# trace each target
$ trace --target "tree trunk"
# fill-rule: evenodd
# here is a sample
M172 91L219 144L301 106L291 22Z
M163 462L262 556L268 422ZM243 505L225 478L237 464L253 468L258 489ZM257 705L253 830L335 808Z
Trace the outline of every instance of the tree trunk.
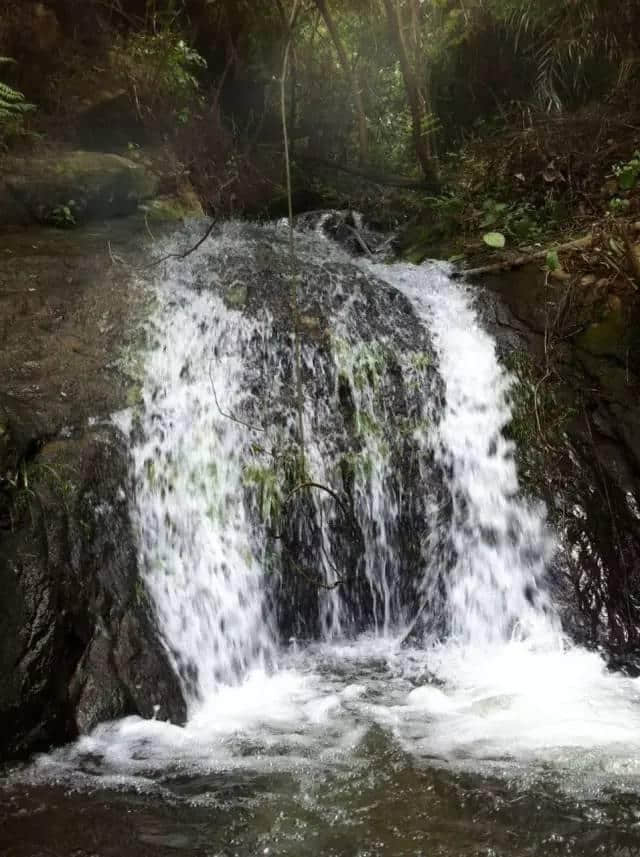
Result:
M427 129L428 114L426 102L421 88L417 69L412 65L404 34L399 4L396 0L383 0L391 32L395 42L412 120L412 133L416 155L425 178L429 181L436 180L436 173L431 156Z
M359 146L360 162L364 163L367 159L368 153L368 132L366 116L362 94L357 75L351 66L339 33L330 11L327 0L315 0L316 5L323 18L328 31L334 44L341 65L350 87L358 122Z

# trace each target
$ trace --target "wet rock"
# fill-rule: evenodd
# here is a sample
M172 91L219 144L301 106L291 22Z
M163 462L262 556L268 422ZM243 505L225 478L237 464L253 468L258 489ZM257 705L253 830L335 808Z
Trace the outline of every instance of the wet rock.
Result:
M143 291L135 287L128 265L112 264L105 249L109 241L114 254L135 266L147 231L141 216L65 232L39 228L6 233L0 263L0 472L0 756L13 755L66 740L102 720L133 711L150 718L159 704L159 716L180 720L184 714L182 696L155 628L138 572L136 550L128 514L130 490L126 447L106 417L125 407L137 377L133 364L140 344L133 332L146 307Z
M0 393L0 487L16 479L19 464L28 452L36 446L43 433L42 427L33 412L21 401L5 393Z
M241 309L245 307L248 297L248 290L246 285L240 283L230 286L224 294L224 302L229 308L236 309Z
M189 218L204 218L204 210L193 189L189 188L176 195L164 195L151 200L145 207L149 221L156 223L177 223Z
M180 688L154 627L151 611L138 576L135 545L128 512L127 451L114 428L89 431L81 437L52 441L22 465L24 476L11 496L13 528L4 534L0 560L0 629L0 732L3 738L0 754L9 756L71 738L105 720L131 713L152 717L157 705L161 716L180 723L185 717L185 706Z
M322 232L329 238L346 249L350 255L357 256L366 255L377 250L386 243L386 236L365 224L358 213L350 210L315 210L299 215L296 219L296 227L301 230L318 230Z
M587 288L572 293L572 316L566 319L567 331L578 330L576 336L559 337L548 321L558 319L567 286L546 287L544 273L533 266L486 280L489 289L479 292L478 301L485 322L497 340L500 353L519 381L514 397L514 421L509 431L518 444L518 460L521 480L527 493L544 500L562 546L551 574L567 629L583 643L601 646L609 651L613 664L636 660L640 651L640 483L638 477L640 470L640 372L637 325L633 304L623 311L619 300L591 295Z
M118 155L80 151L74 151L33 158L8 158L3 163L0 179L0 225L17 225L37 223L68 227L87 221L105 217L122 216L134 212L140 203L153 197L158 187L158 179L144 167Z
M224 301L242 284L242 312L261 321L252 347L243 354L244 389L252 392L233 416L261 429L243 465L245 498L254 525L256 542L265 552L269 604L283 641L321 636L327 581L338 587L344 608L343 630L352 633L384 623L384 599L379 588L386 553L366 550L382 534L403 571L389 585L397 604L419 604L418 590L424 573L424 554L419 535L432 506L445 508L442 474L435 463L428 476L420 471L423 460L418 431L429 420L427 392L439 393L435 355L428 335L405 296L334 251L319 257L317 235L296 234L297 265L293 272L285 230L226 224L222 234L242 238L210 253L188 278L181 267L175 272L190 289L214 289ZM305 402L313 402L313 419L303 463L298 440L294 330L301 341L301 372ZM371 521L366 501L372 483L398 502L388 519ZM306 229L314 233L327 212L308 215ZM434 566L441 547L434 538L430 544Z

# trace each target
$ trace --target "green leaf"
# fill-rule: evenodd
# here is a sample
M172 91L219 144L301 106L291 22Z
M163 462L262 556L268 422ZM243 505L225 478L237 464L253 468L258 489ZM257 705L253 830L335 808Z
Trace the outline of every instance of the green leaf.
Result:
M546 258L546 264L547 268L551 271L558 271L561 267L560 259L556 250L552 250L547 253Z
M618 185L621 191L629 191L635 188L640 174L640 164L634 161L632 161L622 169L618 176Z
M486 233L483 237L483 241L490 247L497 249L501 249L505 247L506 241L505 237L502 233L496 232Z

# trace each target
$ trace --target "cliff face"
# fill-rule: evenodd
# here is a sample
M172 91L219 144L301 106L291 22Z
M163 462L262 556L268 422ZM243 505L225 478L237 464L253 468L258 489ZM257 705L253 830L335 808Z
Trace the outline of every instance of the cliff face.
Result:
M131 270L109 258L108 241L114 258L132 260L130 234L141 243L140 221L116 221L72 233L35 229L5 234L0 270L0 380L0 721L3 738L0 755L13 755L70 738L101 721L132 712L151 717L157 704L158 716L180 722L186 714L182 695L154 627L138 576L136 552L129 515L128 448L109 416L136 399L132 362L136 346L131 330L144 307Z

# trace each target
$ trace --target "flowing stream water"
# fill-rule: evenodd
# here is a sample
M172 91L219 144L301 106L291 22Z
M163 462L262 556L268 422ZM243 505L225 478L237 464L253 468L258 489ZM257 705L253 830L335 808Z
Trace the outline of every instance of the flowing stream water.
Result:
M640 846L640 681L610 672L599 654L574 646L560 628L545 576L556 547L541 506L522 498L511 442L507 440L510 380L498 363L495 344L479 323L469 289L452 281L443 267L353 261L318 230L296 236L303 272L298 301L307 333L302 342L306 478L348 498L359 541L358 556L348 561L336 498L322 489L306 489L303 511L283 510L303 560L287 563L286 548L270 531L270 512L284 497L273 449L296 453L293 344L275 288L288 292L284 228L228 225L187 260L164 264L153 285L152 345L145 361L144 406L131 435L139 561L159 627L189 704L185 726L134 717L101 725L75 744L41 757L14 775L14 786L60 840L46 854L423 855L636 854ZM59 821L71 805L98 831L90 848ZM126 835L113 832L127 814Z

